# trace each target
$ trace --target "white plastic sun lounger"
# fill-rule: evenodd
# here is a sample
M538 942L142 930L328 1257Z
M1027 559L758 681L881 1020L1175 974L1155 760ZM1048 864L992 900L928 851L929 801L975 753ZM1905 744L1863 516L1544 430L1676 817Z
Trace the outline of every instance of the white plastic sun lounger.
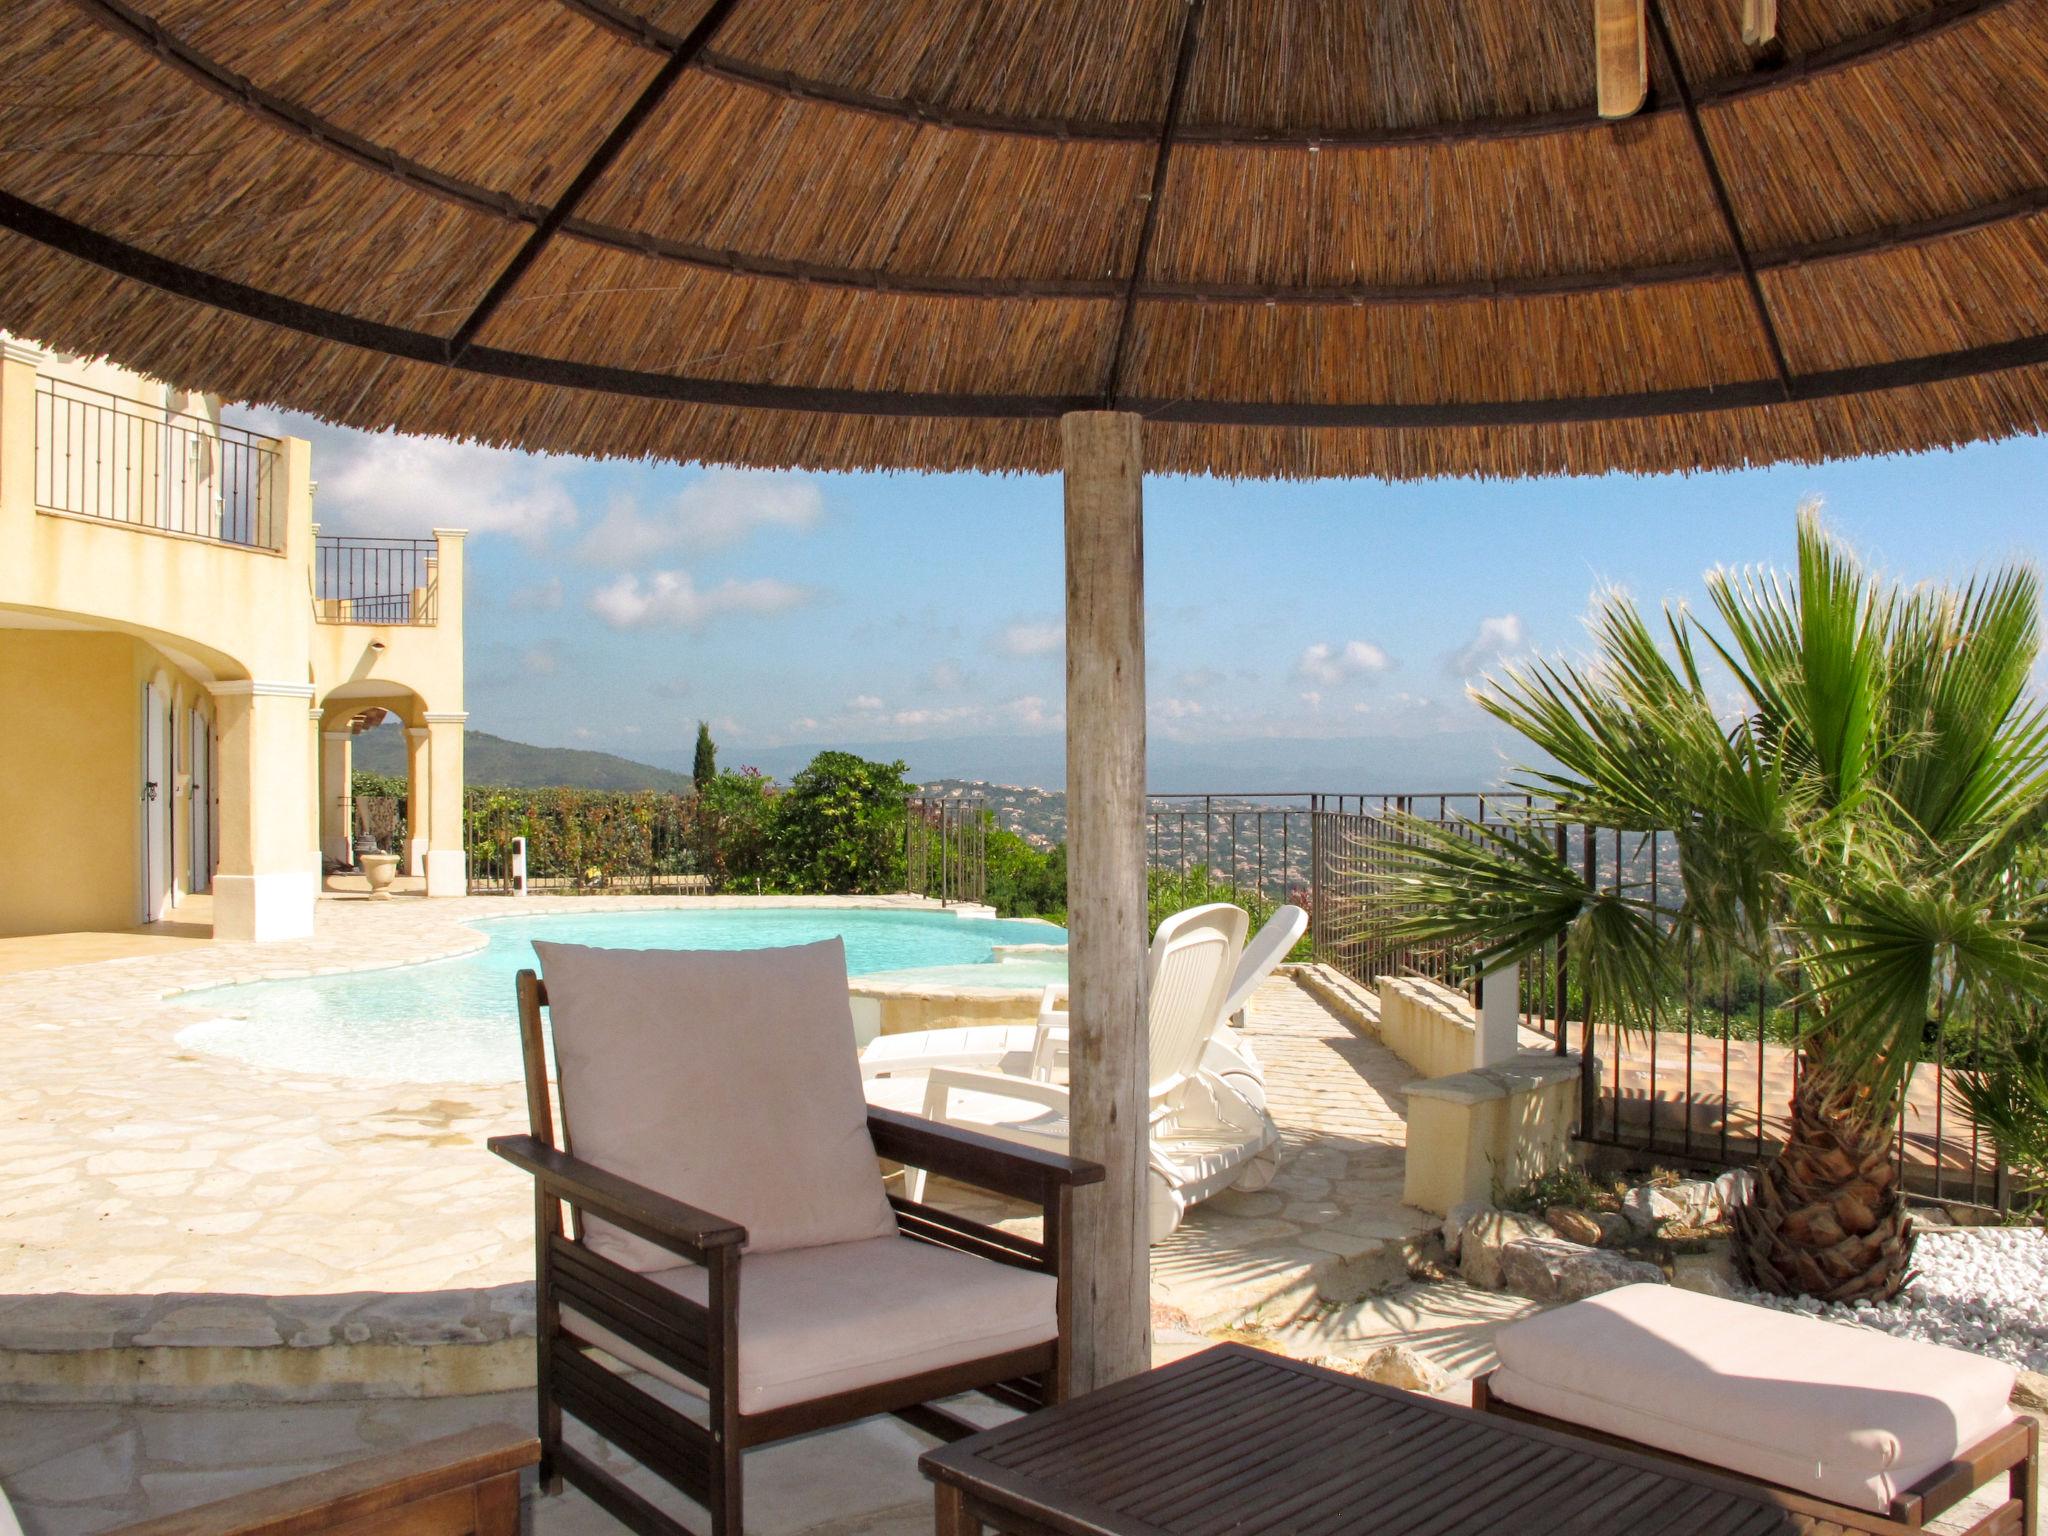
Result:
M1175 1229L1188 1208L1230 1186L1262 1188L1277 1168L1277 1131L1265 1112L1202 1063L1224 1003L1232 994L1247 922L1241 908L1216 903L1177 914L1160 925L1149 954L1152 1236L1155 1242ZM1056 1024L1050 1031L1021 1026L1037 1049L1007 1052L993 1067L952 1064L932 1057L864 1065L869 1103L916 1112L938 1122L980 1129L1031 1145L1063 1149L1068 1143L1068 1088L1054 1079ZM924 1175L912 1170L909 1194L921 1198Z
M1064 1071L1067 1017L1061 1002L1067 988L1057 983L1043 989L1037 1024L990 1024L907 1032L875 1038L860 1054L864 1079L925 1073L935 1066L962 1066L1055 1080ZM1284 960L1308 927L1308 913L1292 904L1279 907L1244 950L1203 1057L1203 1070L1231 1079L1230 1086L1258 1108L1266 1106L1264 1068L1236 1027L1256 991Z

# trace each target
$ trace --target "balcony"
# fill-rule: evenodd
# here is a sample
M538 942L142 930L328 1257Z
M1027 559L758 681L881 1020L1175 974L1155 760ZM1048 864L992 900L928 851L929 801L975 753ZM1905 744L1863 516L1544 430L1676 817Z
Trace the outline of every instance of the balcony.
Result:
M394 539L320 535L315 540L314 607L316 621L323 624L358 624L388 626L433 626L439 621L439 539Z
M35 381L35 497L38 510L273 553L284 548L284 490L279 441L205 417L152 406L83 385L44 376Z

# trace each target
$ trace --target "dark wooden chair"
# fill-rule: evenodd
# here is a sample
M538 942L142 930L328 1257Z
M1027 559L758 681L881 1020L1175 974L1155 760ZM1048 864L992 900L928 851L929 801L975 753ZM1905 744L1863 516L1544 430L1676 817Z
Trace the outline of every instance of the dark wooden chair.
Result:
M503 1424L457 1433L126 1527L111 1536L304 1536L332 1532L355 1536L519 1536L519 1472L537 1461L541 1449L533 1436Z
M570 1415L707 1510L711 1536L740 1536L744 1449L885 1412L948 1441L974 1430L934 1401L972 1390L1024 1411L1058 1401L1068 1378L1070 1203L1072 1189L1103 1177L1098 1165L867 1106L860 1099L842 952L832 940L830 959L779 1018L740 1022L763 1054L800 1049L794 1037L843 1031L844 1077L833 1066L828 1102L779 1105L753 1099L746 1072L704 1039L784 992L772 957L804 955L805 949L718 956L538 946L555 991L529 970L517 982L531 1134L491 1138L490 1149L536 1178L538 1375L542 1478L552 1488L565 1479L643 1536L686 1536L688 1528L562 1439L563 1415ZM728 1137L761 1148L734 1105L804 1141L810 1119L854 1116L887 1236L756 1251L741 1208L721 1215L716 1167L627 1174L590 1145L632 1138L631 1123L675 1120L654 1097L665 1091L710 1119L725 1113ZM1036 1205L1044 1221L1035 1240L886 1193L879 1157ZM617 1123L600 1122L584 1080L612 1072L625 1057L630 1078L612 1090L634 1101ZM562 1115L557 1139L542 1012L552 1015ZM702 1423L650 1388L659 1381L705 1399ZM627 1033L592 1037L590 1015L607 1010L629 1016ZM894 1335L903 1338L902 1370L869 1356ZM757 1187L746 1191L761 1238L772 1224ZM692 979L706 970L730 972L707 993ZM735 1169L733 1185L759 1184L762 1170ZM713 1008L721 985L731 1008ZM645 1028L665 1011L667 1028Z

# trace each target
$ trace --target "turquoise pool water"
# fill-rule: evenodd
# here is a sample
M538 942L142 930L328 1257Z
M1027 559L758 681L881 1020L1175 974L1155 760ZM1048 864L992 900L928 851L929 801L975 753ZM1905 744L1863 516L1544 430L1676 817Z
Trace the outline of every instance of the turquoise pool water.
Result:
M178 1043L272 1068L373 1081L506 1081L520 1076L513 983L516 971L535 966L534 939L622 948L754 949L844 938L851 974L907 973L921 979L941 978L953 984L1035 989L1064 977L1064 964L1037 957L995 964L994 946L1064 941L1064 932L1036 922L962 918L945 912L783 908L567 913L485 920L475 925L490 938L486 947L462 957L384 970L212 988L181 995L179 1006L214 1011L218 1016L180 1031Z

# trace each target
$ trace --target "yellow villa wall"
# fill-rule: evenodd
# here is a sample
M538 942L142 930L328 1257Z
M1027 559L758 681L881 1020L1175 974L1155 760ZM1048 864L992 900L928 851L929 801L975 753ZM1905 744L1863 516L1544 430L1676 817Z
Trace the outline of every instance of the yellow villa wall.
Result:
M108 389L145 407L169 406L218 420L217 406L109 367L56 357L0 335L0 700L14 729L0 753L0 934L131 927L141 917L141 684L154 675L174 697L174 889L190 884L190 710L196 706L214 722L219 867L214 908L217 930L229 936L287 938L309 930L320 865L320 731L378 704L433 738L439 765L432 799L459 809L463 707L463 539L460 530L436 530L437 622L415 626L317 622L310 446L301 438L274 439L276 550L255 549L99 517L71 515L37 503L37 375ZM450 811L425 850L433 895L464 890L459 814Z
M183 894L190 882L190 709L211 713L204 687L154 647L120 634L0 628L0 696L8 701L9 727L0 737L0 936L131 927L139 918L142 817L142 690L155 681L173 706L173 778L164 791L174 797L172 864L174 889Z

